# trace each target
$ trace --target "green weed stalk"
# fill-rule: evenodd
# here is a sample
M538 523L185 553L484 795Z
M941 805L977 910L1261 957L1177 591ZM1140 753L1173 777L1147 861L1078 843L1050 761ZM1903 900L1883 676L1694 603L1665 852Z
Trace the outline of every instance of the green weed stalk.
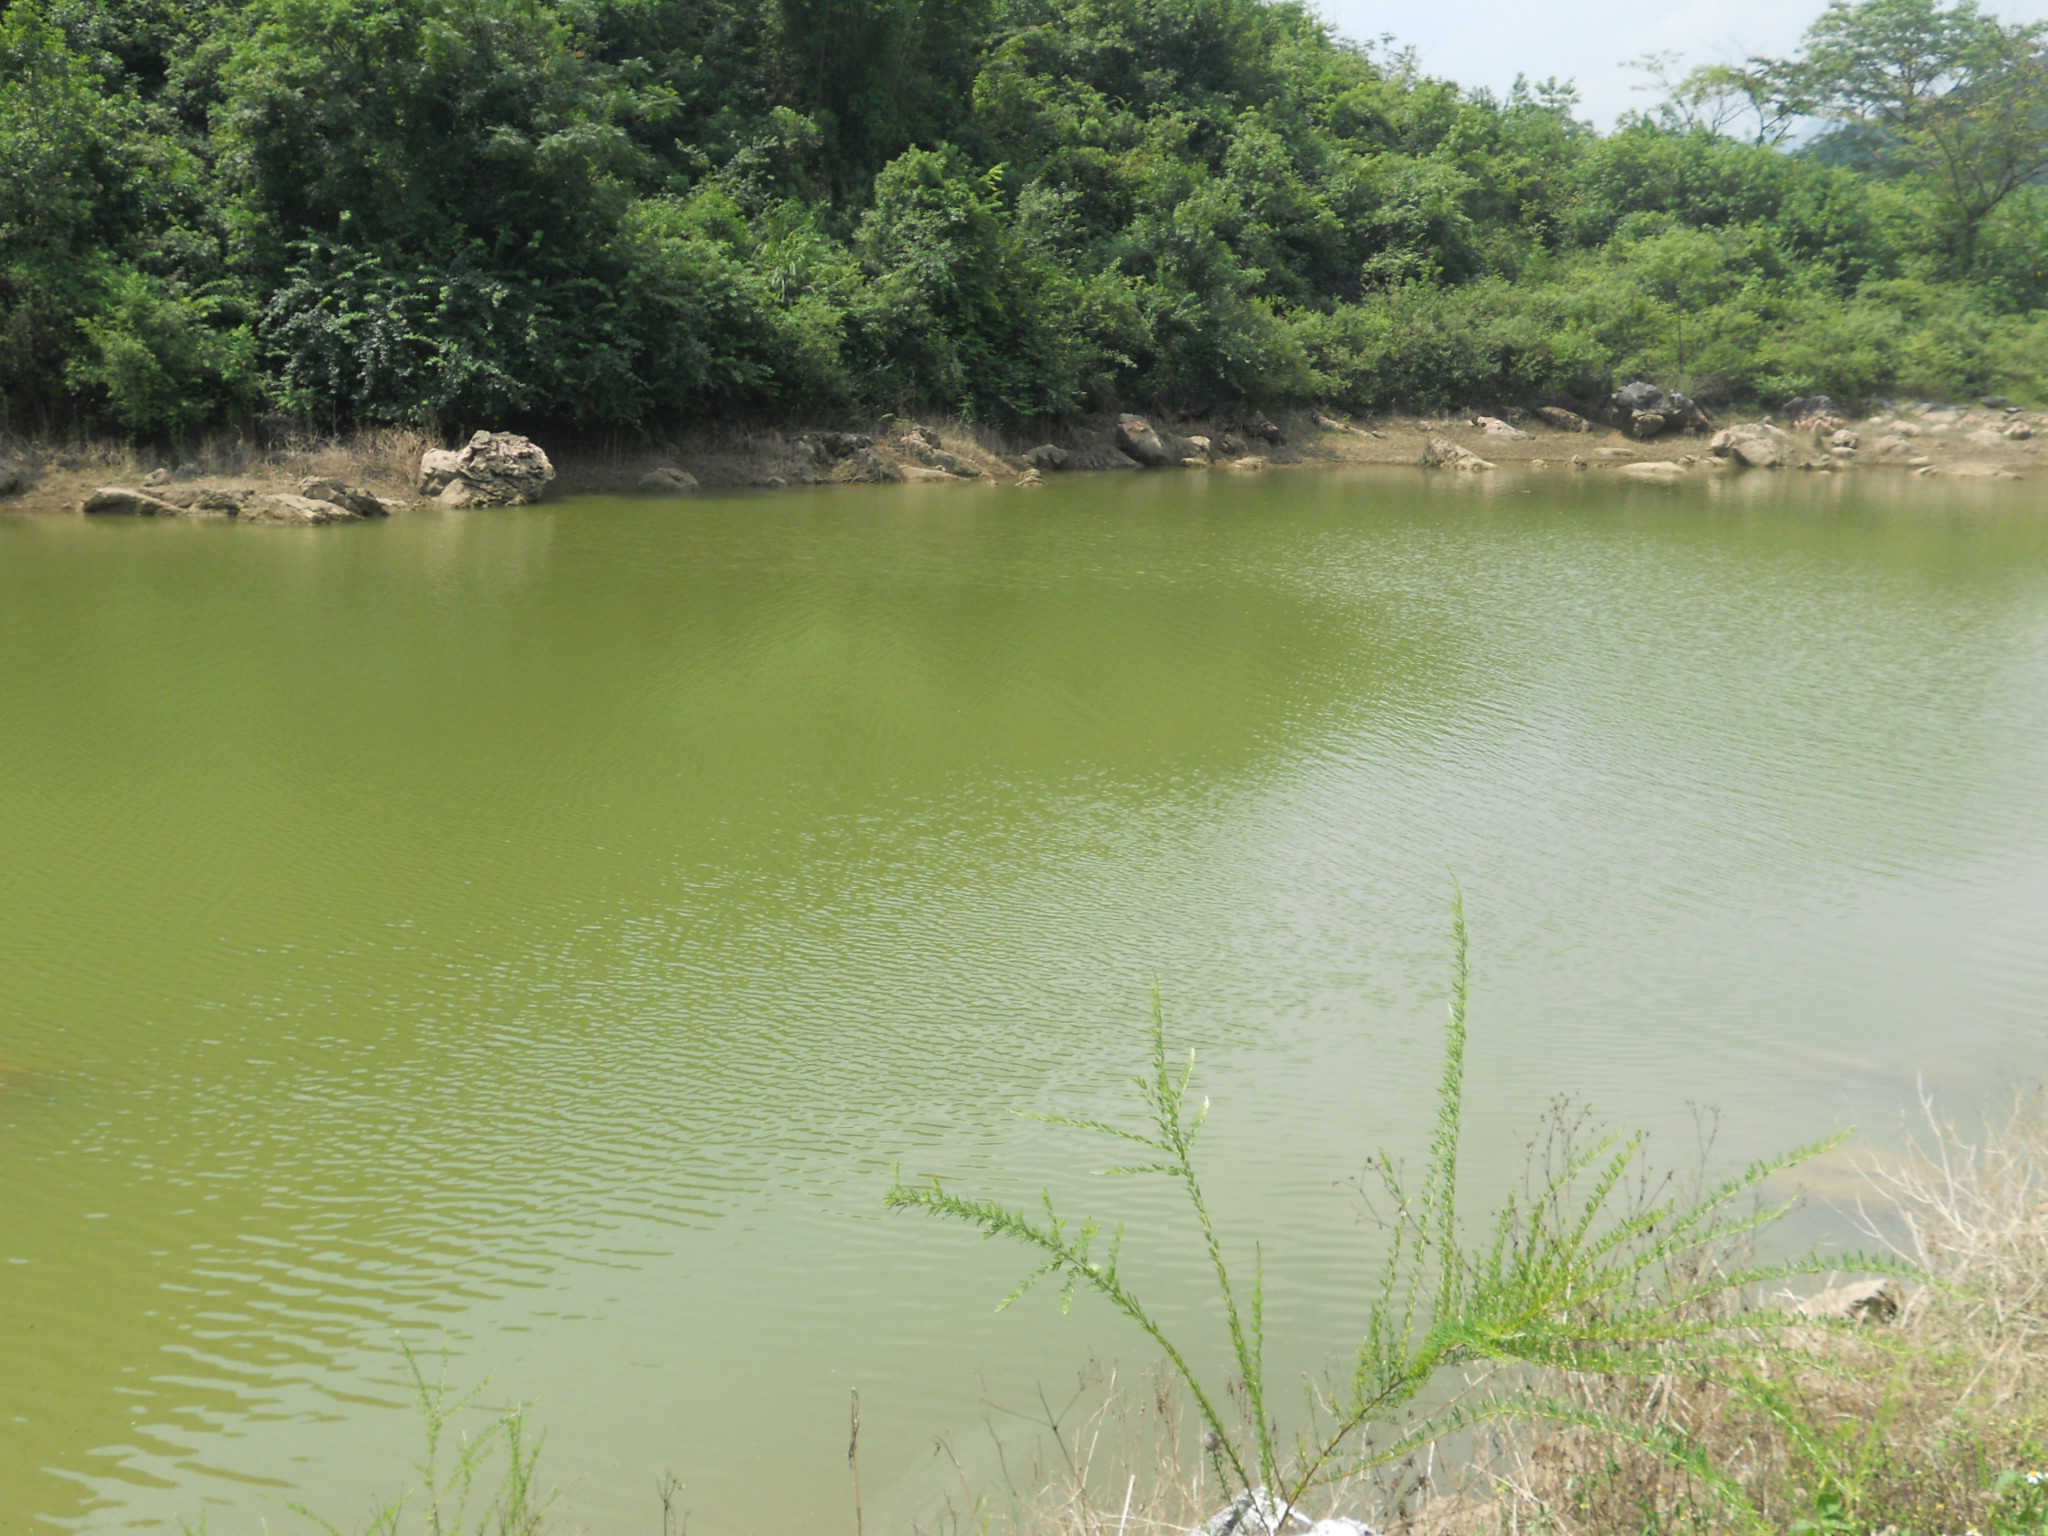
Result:
M1209 1104L1190 1100L1196 1058L1170 1062L1162 1003L1152 996L1149 1071L1134 1081L1145 1116L1134 1126L1062 1114L1034 1117L1139 1148L1139 1156L1104 1173L1168 1178L1180 1187L1215 1284L1245 1422L1225 1417L1226 1400L1137 1293L1121 1268L1123 1227L1062 1214L1046 1191L1036 1212L954 1193L939 1180L893 1183L886 1205L958 1222L1031 1250L1038 1263L1001 1304L1008 1307L1043 1279L1061 1281L1063 1309L1078 1290L1091 1291L1137 1326L1162 1353L1194 1403L1209 1451L1248 1527L1280 1525L1312 1491L1404 1457L1445 1435L1488 1419L1539 1418L1600 1431L1656 1452L1725 1502L1740 1524L1762 1526L1737 1485L1674 1431L1609 1419L1544 1387L1575 1375L1638 1376L1673 1372L1742 1379L1741 1350L1753 1359L1797 1314L1755 1302L1766 1286L1824 1268L1817 1258L1767 1266L1743 1261L1756 1236L1790 1208L1761 1198L1766 1182L1840 1143L1847 1133L1798 1148L1685 1198L1639 1175L1642 1135L1607 1135L1505 1202L1483 1237L1468 1239L1457 1214L1468 1022L1469 942L1461 896L1453 904L1451 993L1433 1136L1422 1177L1411 1189L1389 1157L1374 1159L1389 1204L1387 1256L1347 1378L1312 1398L1305 1427L1283 1455L1265 1381L1264 1284L1259 1245L1252 1243L1250 1289L1235 1274L1197 1174L1194 1152ZM1510 1386L1439 1402L1425 1395L1442 1376L1476 1370ZM1368 1432L1402 1417L1407 1427L1378 1445ZM1865 1267L1897 1272L1899 1264L1851 1259Z

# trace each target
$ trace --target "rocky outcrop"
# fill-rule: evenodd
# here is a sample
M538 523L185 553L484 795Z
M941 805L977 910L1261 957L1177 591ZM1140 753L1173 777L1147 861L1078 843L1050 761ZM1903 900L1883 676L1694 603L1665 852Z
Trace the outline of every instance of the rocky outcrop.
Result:
M1480 472L1494 469L1493 463L1443 437L1433 437L1423 451L1420 461L1422 467L1429 469L1447 469L1466 472Z
M1043 472L1056 472L1066 469L1071 457L1067 449L1047 443L1031 448L1021 457L1032 470Z
M694 476L674 466L662 466L650 470L637 481L635 489L638 494L656 496L679 496L693 494L699 490L699 484Z
M1489 436L1509 440L1527 440L1530 435L1500 418L1484 415L1474 418L1474 424Z
M1145 418L1125 412L1118 417L1114 435L1117 448L1136 462L1147 467L1162 467L1176 460L1159 434Z
M366 513L329 501L293 494L263 494L250 496L239 513L240 521L247 523L308 526L367 520L368 517L385 515L381 508L375 513Z
M390 514L393 506L364 488L326 477L309 477L299 480L296 489L297 495L303 498L328 503L362 518L382 517Z
M1540 406L1535 408L1532 414L1555 430L1582 433L1590 431L1590 425L1585 418L1570 410L1555 406Z
M922 426L912 426L904 431L895 444L898 453L916 464L957 478L970 479L983 478L983 472L978 466L944 447L936 433Z
M171 503L191 516L215 516L234 517L240 514L251 493L247 491L206 485L165 487L159 494L161 499Z
M461 450L431 450L422 456L418 484L421 493L448 507L500 507L538 502L556 473L545 452L528 439L515 434L478 431Z
M1781 430L1764 423L1751 423L1728 428L1716 434L1709 444L1709 451L1717 457L1733 459L1746 467L1764 469L1783 468L1795 458L1793 439Z

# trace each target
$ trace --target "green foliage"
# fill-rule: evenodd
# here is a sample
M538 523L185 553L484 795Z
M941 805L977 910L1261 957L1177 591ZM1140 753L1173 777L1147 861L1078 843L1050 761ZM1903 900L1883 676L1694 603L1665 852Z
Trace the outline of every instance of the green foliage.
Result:
M1037 1262L1003 1307L1046 1278L1062 1284L1064 1306L1078 1289L1093 1292L1140 1329L1163 1354L1193 1400L1220 1475L1274 1531L1313 1488L1401 1458L1447 1433L1490 1418L1543 1418L1582 1426L1655 1449L1760 1528L1737 1483L1680 1436L1570 1403L1547 1386L1588 1376L1645 1379L1675 1372L1763 1389L1752 1363L1793 1316L1759 1301L1764 1285L1820 1269L1819 1261L1761 1266L1742 1260L1749 1241L1786 1211L1756 1199L1767 1181L1840 1142L1838 1137L1765 1162L1687 1199L1640 1176L1641 1137L1610 1136L1567 1153L1521 1196L1509 1195L1484 1233L1471 1237L1459 1213L1469 970L1462 902L1453 923L1453 972L1444 1064L1429 1155L1417 1182L1382 1156L1386 1249L1376 1292L1347 1374L1315 1397L1292 1449L1282 1446L1265 1374L1264 1272L1256 1243L1247 1268L1216 1228L1193 1159L1208 1104L1191 1098L1195 1058L1170 1062L1159 998L1153 997L1150 1071L1134 1080L1145 1114L1136 1127L1055 1114L1048 1122L1116 1140L1132 1160L1104 1172L1165 1178L1179 1187L1216 1292L1244 1422L1225 1414L1226 1398L1146 1305L1121 1267L1123 1228L1061 1214L1048 1192L1036 1212L952 1193L942 1182L893 1185L886 1204L961 1223L1028 1249ZM1513 1386L1490 1396L1466 1393L1446 1403L1427 1394L1444 1373L1476 1368L1505 1372ZM1405 1420L1387 1444L1370 1444L1366 1431Z
M1603 138L1577 119L1569 86L1520 84L1504 99L1420 75L1410 58L1352 48L1292 0L453 0L14 0L0 15L0 407L11 422L89 421L160 436L273 408L319 422L630 424L734 413L943 409L1004 421L1140 399L1434 406L1544 394L1587 397L1646 372L1713 399L1801 391L2048 394L2038 320L2048 296L2042 31L1939 0L1838 0L1814 26L1802 56L1686 75L1663 108ZM1822 114L1831 130L1806 150L1783 148L1794 113Z
M429 1381L410 1347L401 1346L425 1436L422 1458L414 1467L420 1483L376 1511L357 1536L396 1536L415 1528L425 1536L541 1536L553 1498L537 1481L542 1442L529 1438L523 1408L501 1414L474 1434L456 1427L477 1406L481 1385L458 1397L449 1390L444 1374ZM332 1536L343 1536L342 1530L307 1508L294 1504L291 1510Z

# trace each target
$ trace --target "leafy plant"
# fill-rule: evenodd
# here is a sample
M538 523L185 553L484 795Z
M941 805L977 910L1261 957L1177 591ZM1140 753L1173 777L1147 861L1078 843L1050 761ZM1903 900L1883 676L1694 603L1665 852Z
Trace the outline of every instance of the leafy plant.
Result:
M417 1406L425 1425L425 1447L415 1469L422 1484L380 1508L360 1531L360 1536L400 1536L409 1511L417 1510L419 1530L426 1536L537 1536L544 1530L552 1495L543 1493L536 1476L542 1441L527 1439L525 1408L515 1408L497 1417L477 1434L456 1430L455 1421L477 1405L483 1385L454 1397L443 1374L429 1381L410 1347L401 1344ZM344 1536L338 1527L300 1504L290 1508L332 1536Z
M1609 1135L1569 1154L1503 1205L1482 1238L1468 1238L1458 1213L1469 978L1467 933L1461 899L1454 908L1452 985L1434 1133L1420 1180L1409 1184L1387 1157L1374 1161L1390 1205L1380 1283L1347 1378L1312 1399L1304 1429L1283 1453L1265 1376L1264 1277L1256 1243L1247 1286L1211 1213L1193 1157L1208 1105L1191 1099L1195 1057L1170 1062L1162 1006L1153 996L1148 1073L1134 1080L1145 1115L1137 1126L1058 1114L1040 1118L1137 1148L1136 1159L1106 1173L1167 1178L1180 1187L1216 1287L1245 1422L1226 1415L1227 1393L1211 1383L1138 1294L1121 1269L1123 1228L1061 1214L1047 1192L1037 1213L953 1193L940 1181L893 1184L886 1204L956 1221L1033 1251L1039 1263L1001 1305L1008 1306L1041 1280L1060 1280L1065 1304L1078 1289L1094 1292L1152 1339L1192 1397L1210 1454L1247 1523L1254 1515L1274 1531L1313 1489L1400 1458L1449 1432L1491 1418L1542 1418L1600 1431L1663 1456L1761 1527L1739 1488L1671 1427L1614 1417L1545 1389L1545 1382L1580 1376L1716 1375L1739 1348L1755 1353L1795 1314L1749 1305L1766 1284L1820 1268L1816 1260L1762 1266L1742 1260L1753 1238L1789 1208L1757 1199L1764 1183L1842 1140L1837 1136L1749 1166L1735 1177L1685 1196L1639 1169L1643 1136ZM1504 1372L1503 1390L1432 1401L1431 1386L1459 1369ZM1385 1444L1371 1445L1366 1431L1408 1414L1409 1425Z

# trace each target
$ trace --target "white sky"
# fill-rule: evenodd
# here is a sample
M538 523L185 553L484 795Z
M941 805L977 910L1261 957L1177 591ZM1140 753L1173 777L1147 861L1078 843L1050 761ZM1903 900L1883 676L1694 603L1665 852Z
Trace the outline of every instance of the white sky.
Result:
M1661 4L1624 3L1620 0L1438 0L1435 4L1391 7L1373 0L1321 0L1316 8L1346 36L1365 41L1391 32L1398 43L1415 47L1425 72L1505 94L1519 71L1537 82L1548 76L1577 81L1582 113L1606 130L1622 112L1654 105L1655 94L1631 89L1646 78L1622 66L1630 59L1665 50L1682 51L1688 64L1738 60L1752 54L1784 55L1794 50L1806 26L1820 13L1825 0L1670 0ZM2007 0L1984 7L2009 20L2048 19L2048 0Z

